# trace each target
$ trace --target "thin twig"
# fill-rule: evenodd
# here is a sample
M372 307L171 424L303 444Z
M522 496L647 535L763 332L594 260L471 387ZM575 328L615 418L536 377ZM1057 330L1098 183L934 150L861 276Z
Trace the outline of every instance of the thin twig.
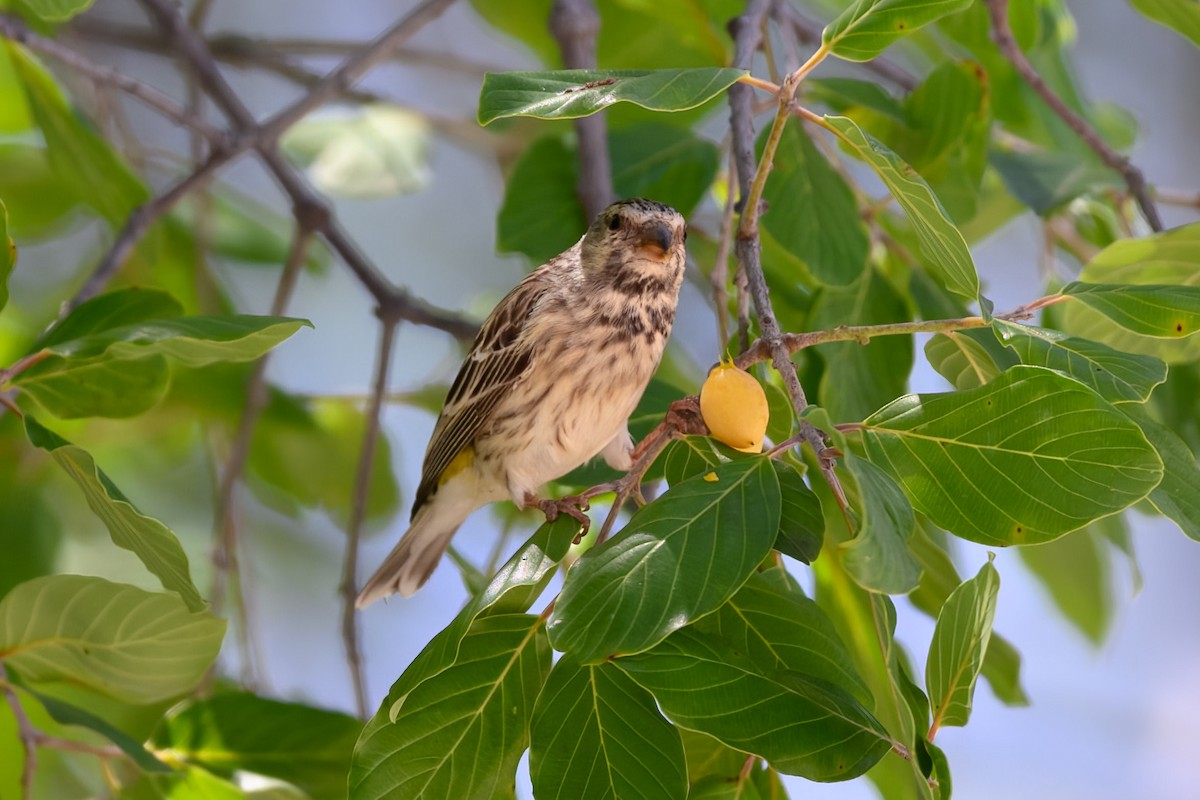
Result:
M0 35L60 62L71 69L98 83L114 86L159 112L179 125L200 134L214 146L220 146L226 138L225 133L193 114L160 91L120 73L109 67L97 64L58 42L31 31L22 20L9 14L0 13Z
M1200 209L1200 192L1180 190L1166 187L1155 187L1152 191L1156 200L1164 204Z
M855 341L865 345L874 337L892 335L909 335L919 333L938 333L983 327L991 323L980 316L968 316L959 318L854 326L842 326L827 330L783 334L780 338L780 343L790 354L813 346L835 342ZM1070 299L1070 295L1055 294L1045 296L1010 311L993 315L993 319L1008 321L1020 321L1030 319L1038 310ZM744 369L753 364L773 357L772 343L764 337L745 350L734 359L735 365Z
M347 540L342 583L340 589L343 601L342 634L346 658L354 686L356 709L360 718L365 719L367 715L366 691L356 609L358 553L362 527L365 519L373 466L380 427L380 417L388 387L389 373L397 326L402 318L389 315L385 309L380 309L381 327L372 396L367 411L365 428L353 490L351 512L347 528Z
M6 668L0 662L0 689L12 711L17 725L18 737L24 749L24 756L21 783L22 800L33 800L33 783L37 766L37 758L36 751L38 734L20 702L19 698L9 682Z
M818 44L822 37L822 25L804 16L789 2L782 2L777 4L773 12L780 21L790 26L799 41L803 44ZM856 64L906 91L912 91L919 83L918 79L898 65L883 58L877 57L868 61Z
M601 112L573 120L577 136L579 172L576 191L588 220L592 219L615 199L611 173L605 114ZM550 29L559 47L565 66L570 69L596 69L596 44L600 26L600 16L591 0L555 0L550 13Z
M214 608L220 608L226 578L232 583L238 600L239 631L246 639L242 641L243 663L253 673L252 645L249 634L251 624L244 584L241 580L237 519L234 511L233 492L245 468L255 427L268 400L266 369L270 353L258 358L246 387L244 409L219 481L215 517L219 532L213 559L216 568L211 598ZM307 256L312 237L310 229L298 228L293 237L292 244L277 287L270 311L272 317L285 314Z
M729 304L728 291L729 279L728 260L731 246L734 210L737 195L731 182L728 188L719 230L716 255L710 277L711 288L718 327L718 348L725 348L729 341ZM732 166L732 150L728 156Z
M985 0L992 22L993 38L1004 57L1010 62L1018 74L1066 124L1098 155L1105 165L1122 175L1131 193L1136 199L1147 222L1154 231L1163 231L1163 225L1157 209L1147 189L1144 175L1130 160L1113 149L1090 123L1066 104L1041 76L1017 44L1008 21L1008 0Z

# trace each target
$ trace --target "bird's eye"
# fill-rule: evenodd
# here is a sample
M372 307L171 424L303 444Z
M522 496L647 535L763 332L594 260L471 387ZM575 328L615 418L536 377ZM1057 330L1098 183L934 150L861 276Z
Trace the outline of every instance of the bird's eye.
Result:
M619 214L614 214L610 219L608 227L611 231L615 231L619 229L622 225L622 220Z

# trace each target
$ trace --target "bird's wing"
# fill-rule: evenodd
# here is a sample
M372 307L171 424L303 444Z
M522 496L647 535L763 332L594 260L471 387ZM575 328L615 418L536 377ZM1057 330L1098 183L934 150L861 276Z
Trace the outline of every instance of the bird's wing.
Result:
M474 438L490 417L497 404L525 375L536 347L526 334L529 317L552 284L544 270L539 269L526 277L499 303L485 322L452 385L428 446L413 509L413 515L437 489L439 478L453 460Z

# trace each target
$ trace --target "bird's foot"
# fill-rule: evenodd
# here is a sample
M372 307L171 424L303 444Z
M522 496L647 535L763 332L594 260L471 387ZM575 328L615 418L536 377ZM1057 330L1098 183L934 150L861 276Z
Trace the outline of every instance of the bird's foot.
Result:
M589 509L589 497L585 495L570 496L558 499L543 499L530 494L526 496L526 507L537 507L545 516L548 522L554 522L560 515L565 514L577 520L581 524L581 529L574 539L574 543L578 544L590 529L591 519L585 512Z

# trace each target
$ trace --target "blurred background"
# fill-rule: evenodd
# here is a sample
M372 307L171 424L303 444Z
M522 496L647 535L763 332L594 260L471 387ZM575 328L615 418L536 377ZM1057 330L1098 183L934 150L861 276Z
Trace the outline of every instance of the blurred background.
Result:
M1196 797L1200 782L1200 743L1194 728L1200 713L1200 549L1169 522L1133 513L1136 562L1102 553L1093 569L1111 589L1090 591L1096 607L1078 612L1099 626L1090 638L1066 620L1014 551L996 553L1002 584L995 624L1023 653L1022 680L1032 705L1009 709L997 703L981 680L970 726L942 730L937 741L948 753L957 797L985 800L1014 798L1144 798L1151 800ZM380 268L418 297L478 319L532 266L522 257L496 255L496 217L504 195L504 145L472 132L482 72L540 67L533 54L480 21L468 3L459 3L421 31L408 48L426 56L374 70L361 86L435 121L422 143L428 164L415 170L412 192L382 199L338 199L335 206L345 225ZM243 491L237 500L245 515L243 566L258 647L255 677L263 691L352 711L352 691L341 646L339 585L344 534L324 513L278 514ZM1093 99L1114 101L1132 113L1142 126L1132 156L1152 184L1195 190L1200 184L1200 107L1195 90L1200 53L1175 34L1135 13L1124 0L1069 1L1079 27L1074 57L1083 91ZM289 313L313 320L316 331L304 330L272 355L270 379L293 392L361 399L369 389L378 334L369 296L336 265L324 272L304 274ZM112 423L119 442L95 452L118 486L138 487L134 502L181 534L202 588L209 582L212 492L210 466L198 451L142 448L137 423ZM466 595L458 572L445 561L426 588L411 599L374 605L361 616L370 704L373 709L420 648L455 615ZM208 31L302 39L368 40L415 4L396 0L364 0L336 7L322 0L260 0L251 4L216 0ZM1041 223L1029 215L1019 218L974 251L996 309L1011 308L1041 295ZM29 318L48 315L61 296L61 283L98 252L107 234L85 224L64 241L24 248L10 287ZM383 415L403 511L386 525L375 525L362 549L360 579L375 567L402 532L434 415L396 402ZM147 576L128 554L115 551L72 487L64 487L62 568L148 585ZM453 378L460 352L447 335L402 325L393 366L393 392L415 392ZM707 300L692 283L685 288L673 341L691 358L694 386L720 352ZM266 313L278 273L217 262L213 269L244 312ZM161 58L91 43L92 57L178 96L183 84ZM298 96L293 82L231 67L226 74L262 118ZM288 212L269 176L245 158L223 177L275 216ZM482 510L469 521L454 543L477 563L495 546L498 513ZM898 597L898 635L920 669L933 624ZM127 115L139 138L155 140L164 151L187 152L185 136L132 103ZM828 786L795 781L793 797L855 799L876 796L868 782ZM130 0L108 0L88 16L102 22L143 26L141 10ZM958 541L957 561L962 574L973 574L987 557L985 548ZM935 392L948 387L918 356L910 389ZM238 675L244 661L231 637L223 664ZM316 71L329 70L339 58L317 54L304 59ZM1168 228L1196 216L1164 207ZM727 111L722 103L712 116L714 137L719 136ZM711 198L698 213L711 221L720 211ZM804 567L793 564L805 587L811 584ZM534 523L522 522L512 547Z

